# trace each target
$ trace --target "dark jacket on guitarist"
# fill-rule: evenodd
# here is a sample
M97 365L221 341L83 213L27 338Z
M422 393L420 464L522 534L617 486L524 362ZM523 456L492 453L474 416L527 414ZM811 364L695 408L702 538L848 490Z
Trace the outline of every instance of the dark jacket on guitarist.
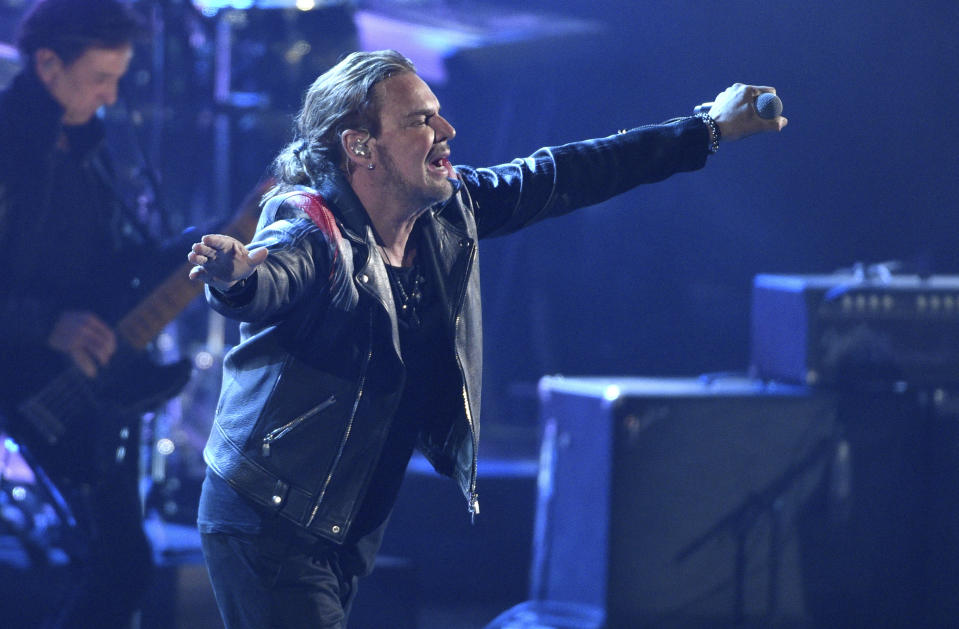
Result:
M18 356L18 361L2 361L3 385L22 385L4 393L22 394L25 375L40 370L43 365L62 365L62 356L47 348L46 340L60 312L72 309L94 310L106 321L114 321L143 291L147 284L137 267L147 268L153 246L141 226L125 213L112 190L112 178L104 144L104 126L97 117L82 126L66 127L59 122L64 109L51 97L33 71L24 70L0 97L0 247L14 263L9 265L0 288L0 350L4 356ZM61 132L68 138L69 147L64 151ZM36 365L25 367L23 360L35 359Z
M193 230L161 246L117 196L102 120L95 117L83 126L61 125L62 108L49 94L34 72L28 69L17 76L9 88L0 94L0 247L15 263L9 265L0 289L0 354L17 357L17 361L3 361L0 392L5 403L22 395L67 364L63 355L48 348L46 340L59 314L67 310L91 310L112 325L178 265L182 265L182 249L193 237Z

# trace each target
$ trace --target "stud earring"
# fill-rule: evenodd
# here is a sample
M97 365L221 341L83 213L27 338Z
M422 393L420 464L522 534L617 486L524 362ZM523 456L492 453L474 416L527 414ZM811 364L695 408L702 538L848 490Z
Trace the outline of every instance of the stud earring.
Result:
M375 169L375 164L371 162L371 163L368 164L367 169L371 171Z

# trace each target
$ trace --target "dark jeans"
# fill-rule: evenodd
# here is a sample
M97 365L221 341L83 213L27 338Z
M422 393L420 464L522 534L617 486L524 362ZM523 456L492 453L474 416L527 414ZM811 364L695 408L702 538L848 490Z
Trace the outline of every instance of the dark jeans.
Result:
M282 524L257 534L223 533L201 533L202 546L216 601L226 629L345 629L351 604L355 596L359 577L355 559L358 552L372 562L385 526L374 532L374 542L340 547L328 542L315 539L289 525Z
M103 510L99 529L89 557L80 570L81 589L78 596L69 607L68 618L59 626L81 629L92 627L127 629L130 625L132 614L139 609L152 578L153 566L152 551L143 529L135 496L131 496L126 508L113 510L108 507ZM98 503L116 503L116 496L100 497Z
M52 615L43 626L61 629L129 629L133 612L139 609L152 578L154 565L152 551L143 527L138 486L138 462L135 453L91 488L75 489L65 493L76 521L76 526L70 535L75 540L71 548L71 586L61 601L53 606Z

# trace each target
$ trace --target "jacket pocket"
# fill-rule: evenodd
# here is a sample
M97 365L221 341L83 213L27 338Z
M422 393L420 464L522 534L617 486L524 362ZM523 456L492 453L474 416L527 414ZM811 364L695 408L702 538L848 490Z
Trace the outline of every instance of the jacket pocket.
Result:
M330 395L329 397L299 416L287 423L272 430L263 437L261 444L261 452L263 457L269 457L271 453L271 447L277 441L287 435L305 422L336 403L335 395Z

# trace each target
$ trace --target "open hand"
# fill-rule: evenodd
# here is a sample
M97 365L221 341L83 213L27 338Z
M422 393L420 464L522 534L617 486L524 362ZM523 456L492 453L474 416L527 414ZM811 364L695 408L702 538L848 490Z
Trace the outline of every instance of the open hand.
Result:
M221 291L226 291L236 283L249 277L268 256L268 250L262 247L249 250L238 240L229 236L218 234L203 235L200 242L194 243L187 257L190 263L195 265L188 274L191 279L200 280Z

